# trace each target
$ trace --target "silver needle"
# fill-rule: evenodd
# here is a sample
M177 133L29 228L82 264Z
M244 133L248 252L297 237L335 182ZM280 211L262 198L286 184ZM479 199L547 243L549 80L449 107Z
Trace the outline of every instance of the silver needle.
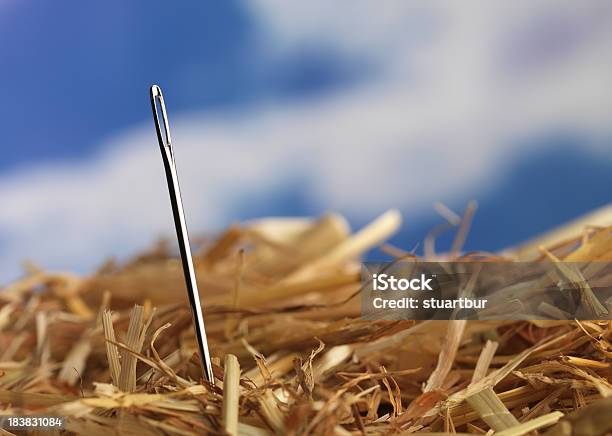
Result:
M168 119L161 89L156 84L149 89L154 121L165 170L181 257L183 269L190 305L192 310L194 325L203 371L203 376L209 383L214 384L214 378L199 295L191 251L182 203L170 134ZM161 113L161 125L157 102Z

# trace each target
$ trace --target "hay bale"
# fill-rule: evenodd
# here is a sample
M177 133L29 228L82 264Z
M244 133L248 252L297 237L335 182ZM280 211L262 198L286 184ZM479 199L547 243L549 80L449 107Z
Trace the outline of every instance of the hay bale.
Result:
M343 218L333 215L317 221L268 221L233 227L214 241L205 243L195 258L217 382L213 387L200 379L199 362L179 262L163 243L123 266L108 265L89 278L32 269L27 276L0 291L0 402L3 414L64 416L67 430L81 435L222 433L224 428L244 434L384 434L400 432L487 432L490 428L503 434L516 434L582 425L577 415L563 418L570 411L590 410L611 394L609 357L611 326L610 321L467 321L367 321L360 318L358 256L387 239L399 226L399 215L392 211L352 236ZM611 227L588 228L584 221L546 246L545 255L586 262L612 259ZM428 254L438 260L458 256L474 209L471 205L463 218L450 220L460 230L450 254L434 254L432 239L428 243ZM591 435L610 430L610 419L601 417L589 429ZM524 253L535 253L533 246L521 246L520 250L503 252L506 259L518 259ZM231 379L223 383L224 371L220 361L232 361ZM238 425L235 421L236 406L224 407L223 397L238 401ZM408 254L390 246L386 251L399 257ZM232 392L223 392L223 386L231 386Z

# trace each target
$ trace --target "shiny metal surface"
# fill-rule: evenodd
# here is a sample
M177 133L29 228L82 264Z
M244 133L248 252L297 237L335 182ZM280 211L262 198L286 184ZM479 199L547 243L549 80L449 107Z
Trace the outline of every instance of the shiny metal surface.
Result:
M205 328L189 240L180 191L178 179L165 104L161 90L156 84L150 88L150 97L156 131L163 160L170 197L184 274L189 300L192 311L195 331L202 363L204 379L214 385L214 379ZM161 112L161 120L159 112Z

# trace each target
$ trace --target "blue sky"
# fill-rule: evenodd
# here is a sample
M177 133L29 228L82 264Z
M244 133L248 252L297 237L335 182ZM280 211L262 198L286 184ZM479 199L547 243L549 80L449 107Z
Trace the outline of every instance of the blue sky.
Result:
M10 142L20 146L7 148L0 165L5 170L41 161L82 158L102 147L104 139L121 130L149 119L148 106L141 104L148 84L162 83L175 112L241 106L262 99L297 96L325 90L347 82L352 72L323 49L306 50L282 60L261 59L257 30L244 6L234 1L183 2L169 7L167 2L129 2L113 1L94 4L72 1L56 4L26 2L7 3L0 12L0 39L14 43L0 46L0 55L5 66L2 71L5 103L0 110Z
M161 84L168 103L189 223L194 232L221 228L234 221L272 215L316 215L332 210L342 212L356 228L392 206L404 214L403 230L393 241L411 249L439 219L430 205L439 199L459 212L470 198L481 203L467 248L495 250L529 237L610 201L605 188L612 180L611 136L612 8L604 1L565 1L472 3L468 6L437 2L310 1L297 3L274 0L230 1L184 1L169 7L167 2L41 3L5 0L0 5L0 56L3 103L0 108L5 143L0 166L0 284L17 276L24 257L53 269L89 271L110 255L125 258L173 230L146 92L151 83Z

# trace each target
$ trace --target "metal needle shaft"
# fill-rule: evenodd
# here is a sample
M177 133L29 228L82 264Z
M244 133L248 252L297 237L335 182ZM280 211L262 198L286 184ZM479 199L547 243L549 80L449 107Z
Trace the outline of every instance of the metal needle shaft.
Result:
M163 160L170 197L184 274L190 305L192 310L195 332L198 344L199 352L202 363L204 379L214 385L214 379L201 306L187 229L179 186L167 114L161 89L157 85L153 85L150 90L150 96L156 131ZM161 117L158 112L158 103Z

